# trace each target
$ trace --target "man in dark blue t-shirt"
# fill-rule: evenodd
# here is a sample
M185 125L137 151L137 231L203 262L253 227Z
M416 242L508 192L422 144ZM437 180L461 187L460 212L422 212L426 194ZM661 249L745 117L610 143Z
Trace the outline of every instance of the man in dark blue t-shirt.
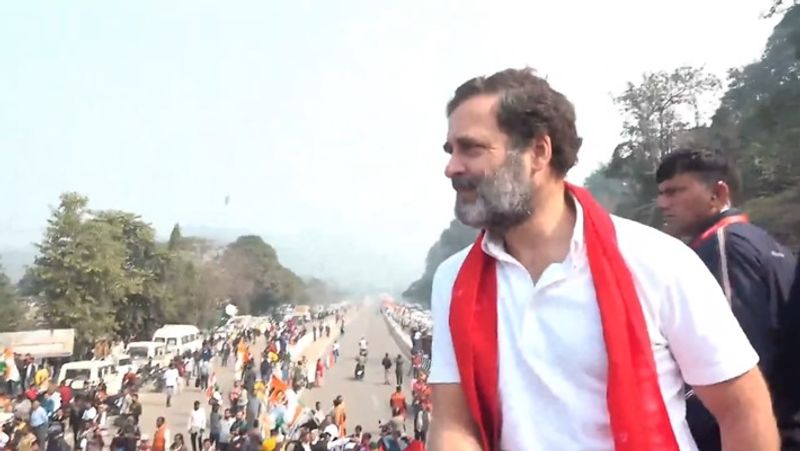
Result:
M663 159L656 173L659 191L658 204L669 232L687 240L720 283L735 315L759 356L759 365L771 390L773 401L787 449L794 429L792 414L798 411L800 399L793 387L800 383L795 377L797 365L791 351L800 348L800 334L794 333L800 325L800 299L789 297L797 262L790 250L780 244L766 231L750 222L747 215L733 207L733 198L740 185L738 173L730 161L719 151L690 149L673 152ZM690 396L687 402L687 418L700 451L716 451L721 449L719 432L715 422L696 397Z

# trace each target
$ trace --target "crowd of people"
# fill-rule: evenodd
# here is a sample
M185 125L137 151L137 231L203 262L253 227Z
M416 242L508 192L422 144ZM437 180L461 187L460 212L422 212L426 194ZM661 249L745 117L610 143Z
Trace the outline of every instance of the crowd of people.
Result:
M309 373L306 355L294 361L290 350L313 328L313 341L330 336L331 321L344 328L344 310L314 321L296 319L271 321L263 327L238 329L226 336L208 336L200 350L173 357L165 368L152 368L152 360L142 367L123 375L120 393L108 396L104 382L78 390L72 388L67 380L55 382L55 368L42 362L37 364L32 356L6 355L1 361L0 413L3 417L0 450L22 450L45 449L57 451L71 448L85 450L183 449L185 437L193 451L213 446L218 449L241 449L238 444L242 437L251 437L254 432L269 436L269 430L285 430L288 423L299 415L298 392L310 385L321 384L324 367L320 358L315 372ZM190 413L186 436L179 433L170 438L164 417L156 422L156 433L151 437L141 434L139 421L143 411L139 396L146 376L154 376L153 388L164 393L165 407L171 407L173 396L191 387L204 394L210 414L206 417L204 405L198 402ZM234 383L229 392L218 383L216 376L218 367L234 366ZM254 355L256 342L262 334L267 345L260 353L260 364L256 368ZM220 427L227 415L232 423L240 419L235 428ZM228 398L229 408L224 408L223 390ZM67 440L67 425L72 432L72 440Z

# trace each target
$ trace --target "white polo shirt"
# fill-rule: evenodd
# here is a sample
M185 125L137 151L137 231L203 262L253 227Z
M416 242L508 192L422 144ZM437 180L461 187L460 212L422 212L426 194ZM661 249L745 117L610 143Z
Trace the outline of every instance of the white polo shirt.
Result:
M607 358L596 296L584 244L582 210L577 206L577 218L568 257L564 262L550 265L535 284L523 265L506 252L502 243L492 239L484 240L483 251L497 259L498 304L499 388L503 421L501 443L502 450L557 451L609 451L614 449L607 408ZM681 450L697 450L685 419L684 381L691 385L707 385L722 382L743 374L757 365L758 357L733 315L718 283L695 253L683 243L657 230L623 218L613 217L620 250L633 276L649 334L663 398ZM468 252L467 248L442 263L434 276L432 298L434 328L430 384L458 383L460 379L449 328L449 311L453 284Z

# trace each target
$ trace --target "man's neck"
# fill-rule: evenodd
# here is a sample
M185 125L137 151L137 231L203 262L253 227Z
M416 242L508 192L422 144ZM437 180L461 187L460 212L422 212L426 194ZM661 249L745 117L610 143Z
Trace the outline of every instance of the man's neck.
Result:
M711 227L713 226L724 217L730 214L735 214L739 211L734 209L729 205L724 207L717 211L711 212L705 220L699 221L697 225L689 235L688 239L693 239L699 236Z
M575 209L571 199L567 196L563 181L537 193L536 204L533 209L533 214L528 220L508 231L504 238L507 251L527 268L533 279L537 280L550 264L563 261L568 254L576 219Z

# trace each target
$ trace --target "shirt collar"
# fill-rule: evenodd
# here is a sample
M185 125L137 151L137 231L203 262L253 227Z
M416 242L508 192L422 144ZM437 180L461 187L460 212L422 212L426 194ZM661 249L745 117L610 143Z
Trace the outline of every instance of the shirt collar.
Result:
M724 208L720 213L715 214L703 223L699 233L697 233L692 237L692 241L697 240L704 233L720 221L725 218L729 216L733 216L737 215L742 214L741 210L734 208Z
M584 222L582 206L571 195L569 199L575 208L576 218L570 243L569 253L565 261L576 265L585 258L584 246L585 242L584 235ZM513 262L518 261L506 251L504 241L502 237L493 236L487 231L485 238L481 243L482 250L488 255L500 261Z

